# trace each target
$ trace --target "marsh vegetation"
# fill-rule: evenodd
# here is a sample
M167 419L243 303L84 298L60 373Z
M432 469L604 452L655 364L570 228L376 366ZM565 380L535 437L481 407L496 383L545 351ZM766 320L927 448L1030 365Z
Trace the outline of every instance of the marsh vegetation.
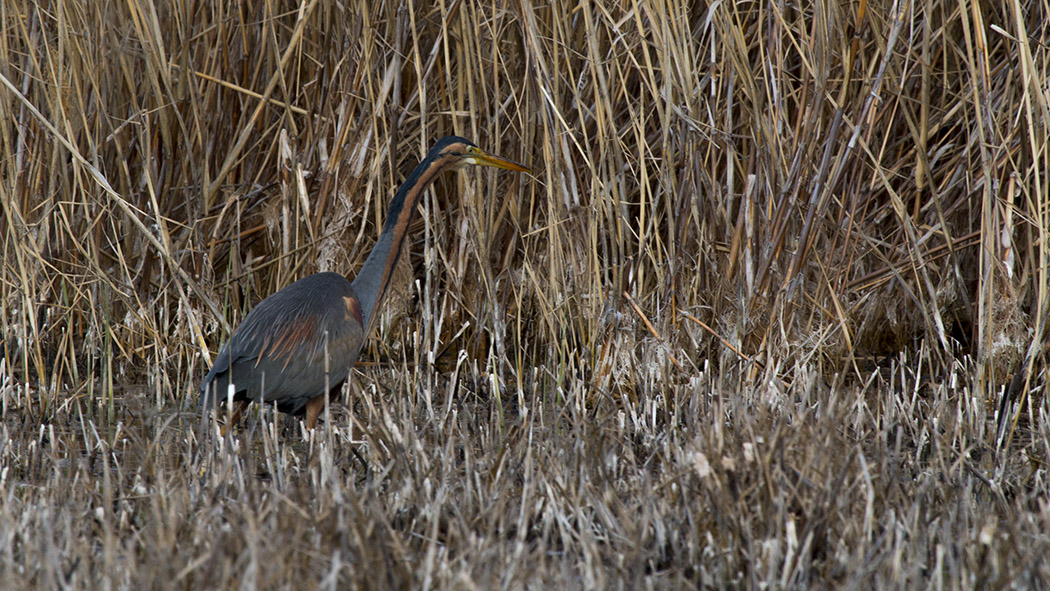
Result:
M1048 64L1050 9L1046 3L893 2L580 4L339 2L290 3L5 2L0 13L0 159L3 351L0 367L0 581L9 589L300 589L1045 588L1050 582L1049 431L1046 346L1050 245ZM379 232L388 198L434 140L451 133L532 167L531 177L476 170L444 176L426 196L378 327L345 389L314 433L266 409L255 409L234 435L221 439L196 410L197 385L229 332L260 299L310 272L356 272Z

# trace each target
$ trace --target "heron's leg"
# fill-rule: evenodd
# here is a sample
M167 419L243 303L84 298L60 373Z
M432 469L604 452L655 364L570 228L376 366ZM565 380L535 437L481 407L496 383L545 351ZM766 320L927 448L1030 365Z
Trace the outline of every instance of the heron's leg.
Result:
M237 402L233 412L228 420L220 429L220 435L225 437L230 430L235 426L250 403L250 400L246 399Z
M318 417L324 408L325 402L325 395L321 394L309 400L306 405L306 425L308 429L312 430L315 426Z

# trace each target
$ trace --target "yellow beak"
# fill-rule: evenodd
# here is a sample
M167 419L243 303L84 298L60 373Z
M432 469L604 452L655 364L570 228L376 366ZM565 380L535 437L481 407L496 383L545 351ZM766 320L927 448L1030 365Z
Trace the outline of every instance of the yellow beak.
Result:
M490 166L520 172L531 172L531 170L523 165L513 161L485 153L479 150L470 156L473 160L475 164L479 165Z

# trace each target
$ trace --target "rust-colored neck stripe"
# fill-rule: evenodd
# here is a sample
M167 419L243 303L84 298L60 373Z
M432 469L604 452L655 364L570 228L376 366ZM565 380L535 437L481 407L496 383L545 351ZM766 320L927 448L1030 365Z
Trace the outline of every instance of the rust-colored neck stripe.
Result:
M415 168L402 185L389 206L383 230L376 244L353 283L354 290L360 302L364 329L368 332L389 285L395 267L399 259L405 236L416 212L418 202L423 193L441 171L456 160L456 156L440 155L436 157L429 156Z

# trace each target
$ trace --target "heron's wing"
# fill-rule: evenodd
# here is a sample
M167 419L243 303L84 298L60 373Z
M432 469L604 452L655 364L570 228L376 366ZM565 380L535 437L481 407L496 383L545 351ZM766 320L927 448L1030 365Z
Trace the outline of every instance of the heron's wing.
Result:
M326 392L345 378L354 362L363 342L362 320L357 299L345 277L332 273L322 273L305 278L266 298L251 311L220 352L211 370L201 385L201 403L208 407L225 398L232 380L236 398L275 402L284 409L298 410L309 399Z

